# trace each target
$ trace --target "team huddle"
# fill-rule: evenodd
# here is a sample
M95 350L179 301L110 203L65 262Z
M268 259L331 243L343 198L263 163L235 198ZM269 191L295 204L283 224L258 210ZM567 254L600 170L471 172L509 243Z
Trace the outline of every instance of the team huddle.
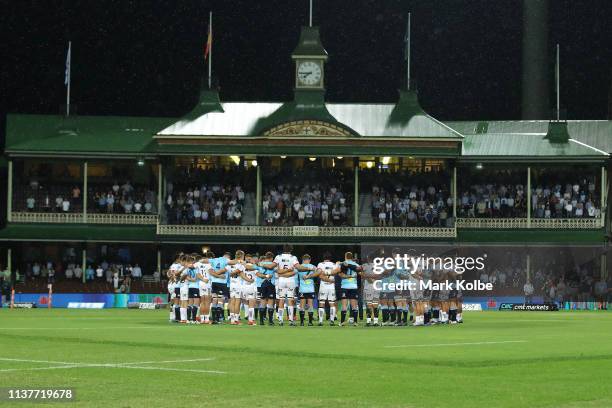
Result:
M332 261L330 253L324 253L322 261L315 265L309 254L302 255L301 263L287 245L281 254L266 253L262 256L236 251L232 259L230 252L219 257L204 248L202 254L179 254L167 272L171 322L198 324L220 324L228 320L230 325L240 325L243 311L249 325L265 325L282 325L287 321L290 326L296 326L296 311L302 327L307 317L307 326L315 326L315 308L318 312L316 324L322 326L327 320L331 326L357 325L366 306L366 326L419 326L443 323L462 323L461 292L457 290L436 290L420 289L418 282L427 279L439 282L457 278L453 271L433 270L418 270L413 273L397 268L386 269L380 273L373 273L371 262L357 263L351 252L346 252L343 261ZM414 290L403 289L399 282L414 282ZM338 309L340 309L340 318L338 323Z

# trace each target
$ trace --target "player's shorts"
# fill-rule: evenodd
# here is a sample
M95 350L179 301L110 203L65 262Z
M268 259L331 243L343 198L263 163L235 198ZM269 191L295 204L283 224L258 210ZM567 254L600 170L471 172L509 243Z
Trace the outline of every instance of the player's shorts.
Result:
M296 286L295 279L291 278L287 278L285 279L279 279L276 286L276 297L279 299L283 299L286 297L292 300L295 296L295 292Z
M225 290L227 287L225 283L213 282L212 283L212 293L215 295L221 296L225 296Z
M440 290L439 293L439 297L438 295L439 301L448 301L449 299L449 291L447 290Z
M378 301L380 297L380 291L377 291L373 286L369 286L364 288L363 293L363 297L366 303L378 303Z
M189 288L187 287L180 287L180 300L183 301L187 301L189 298Z
M175 298L180 299L180 287L175 287L174 290L174 294L173 299Z
M200 297L200 292L199 288L195 288L191 287L189 288L188 289L188 298L191 299L195 299Z
M231 285L229 289L229 298L232 299L241 299L242 295L242 286L240 285Z
M347 299L356 300L358 297L358 290L356 289L341 289L341 298L343 299Z
M431 292L431 301L436 302L436 301L440 301L440 292L439 290L435 290Z
M424 294L423 290L412 290L411 292L411 296L414 301L416 301L420 302L425 301Z
M299 294L299 298L302 299L314 299L315 297L315 293L313 292L305 292L307 293L300 292Z
M335 302L336 300L336 295L335 286L333 285L321 285L319 288L319 292L318 297L319 301L324 301Z
M406 289L407 290L402 289L399 289L394 292L394 300L397 301L403 301L410 298L410 291Z
M262 285L259 289L261 293L261 298L264 299L274 299L275 297L276 290L274 285L269 281L264 281L263 280Z
M206 296L210 296L212 292L212 289L210 284L206 284L208 285L200 285L199 290L200 297Z
M244 299L248 300L252 300L256 299L257 295L257 289L255 286L249 285L245 285L242 287L241 294L241 298Z
M449 290L448 294L448 298L451 300L456 300L458 295L458 291L455 289L451 289L453 290Z
M393 301L395 300L395 292L383 291L381 291L380 294L380 300Z

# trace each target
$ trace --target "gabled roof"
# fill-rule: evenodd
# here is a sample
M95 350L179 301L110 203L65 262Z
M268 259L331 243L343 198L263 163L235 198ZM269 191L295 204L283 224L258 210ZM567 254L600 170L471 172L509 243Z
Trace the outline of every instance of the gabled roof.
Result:
M319 120L346 128L356 136L366 137L387 138L462 140L462 135L451 127L431 117L421 109L413 92L402 92L397 104L345 103L301 103L300 100L285 103L271 102L220 102L222 112L218 110L205 113L196 118L184 118L159 132L157 136L163 137L178 136L223 136L246 137L261 136L266 129L282 123L308 119Z
M10 114L7 117L6 142L6 152L10 154L26 153L31 154L74 154L85 155L89 153L96 155L134 155L145 154L154 152L155 146L151 136L175 119L165 118L107 116L74 116L67 118L61 115L44 115Z
M546 120L537 121L481 121L447 122L448 125L465 135L462 148L462 159L507 160L511 158L515 160L530 160L534 159L552 161L583 160L603 160L609 157L607 148L612 147L612 122L604 121L567 121L567 129L570 139L565 143L556 143L547 137L550 121ZM595 146L587 142L598 142Z

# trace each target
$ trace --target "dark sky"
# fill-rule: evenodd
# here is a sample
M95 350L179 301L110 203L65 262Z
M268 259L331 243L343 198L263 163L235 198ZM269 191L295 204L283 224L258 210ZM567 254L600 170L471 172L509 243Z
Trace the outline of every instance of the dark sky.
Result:
M73 41L72 100L80 114L107 115L180 116L195 104L203 70L202 51L206 35L209 9L214 12L214 71L220 82L222 100L288 100L292 98L293 72L290 54L297 42L300 28L307 20L308 0L137 1L127 0L108 1L102 0L63 1L1 0L2 57L0 72L1 112L57 113L65 99L64 66L68 38ZM403 44L407 12L412 11L413 75L417 81L422 105L430 114L441 119L520 119L521 39L522 10L520 1L436 0L409 1L391 0L315 0L315 24L320 26L323 43L331 56L326 70L327 99L333 101L394 102L404 73ZM612 68L612 2L608 0L550 0L550 82L553 90L554 43L561 42L562 72L562 105L568 110L568 118L605 118L608 114Z

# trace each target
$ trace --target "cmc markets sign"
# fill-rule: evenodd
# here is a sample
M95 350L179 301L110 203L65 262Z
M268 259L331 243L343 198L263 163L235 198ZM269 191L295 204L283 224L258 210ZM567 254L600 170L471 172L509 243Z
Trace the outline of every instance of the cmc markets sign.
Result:
M547 303L543 304L521 303L501 303L499 307L499 311L559 311L557 304Z

